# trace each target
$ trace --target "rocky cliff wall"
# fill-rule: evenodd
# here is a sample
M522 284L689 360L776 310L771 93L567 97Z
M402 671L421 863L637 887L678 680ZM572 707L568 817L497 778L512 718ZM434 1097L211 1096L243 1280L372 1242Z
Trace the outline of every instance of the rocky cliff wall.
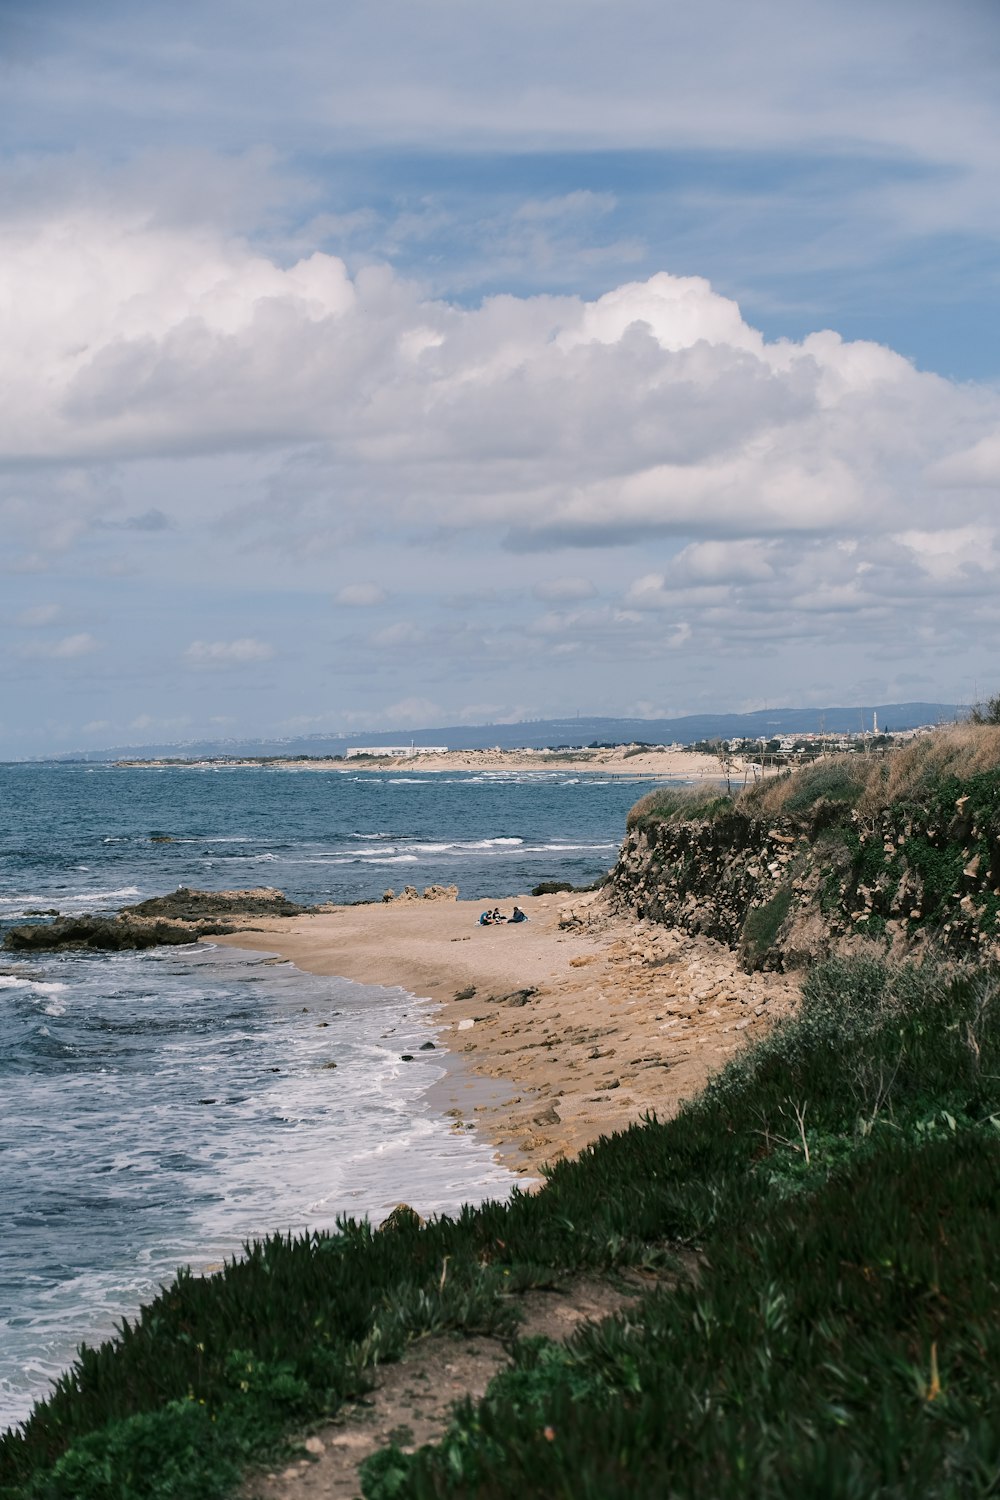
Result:
M736 949L745 970L794 968L833 952L848 952L873 939L900 957L933 946L951 955L1000 959L1000 780L995 773L964 783L952 779L938 787L923 805L891 805L871 815L833 803L816 803L805 816L768 819L748 815L732 803L706 817L642 818L630 829L607 887L613 907L718 939Z

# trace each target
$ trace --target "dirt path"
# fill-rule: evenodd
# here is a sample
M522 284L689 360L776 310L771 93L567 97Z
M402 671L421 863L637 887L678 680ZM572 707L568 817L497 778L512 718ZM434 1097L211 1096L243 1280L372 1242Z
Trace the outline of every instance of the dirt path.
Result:
M474 1400L481 1398L494 1375L511 1363L508 1340L478 1336L446 1335L423 1338L411 1346L400 1362L378 1368L376 1389L361 1402L344 1407L336 1421L315 1431L304 1440L305 1456L283 1468L253 1475L245 1485L241 1500L355 1500L362 1495L357 1470L364 1459L393 1441L406 1452L440 1439L447 1427L453 1406L467 1395ZM584 1323L600 1321L635 1303L640 1296L664 1280L629 1271L614 1280L578 1279L558 1291L534 1291L523 1294L524 1319L517 1335L522 1338L539 1335L563 1341Z

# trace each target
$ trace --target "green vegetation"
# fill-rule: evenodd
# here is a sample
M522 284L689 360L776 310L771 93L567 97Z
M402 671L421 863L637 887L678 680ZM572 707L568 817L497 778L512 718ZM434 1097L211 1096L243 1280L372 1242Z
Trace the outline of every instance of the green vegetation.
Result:
M386 1233L345 1221L336 1235L270 1239L211 1279L182 1275L113 1343L87 1350L22 1432L0 1439L0 1494L7 1500L202 1500L231 1493L240 1467L367 1388L372 1361L397 1358L409 1340L439 1330L504 1332L516 1323L518 1289L554 1285L577 1270L669 1265L676 1246L696 1246L702 1258L697 1277L649 1294L636 1309L559 1347L528 1340L479 1406L464 1404L442 1445L408 1456L390 1448L368 1465L369 1500L438 1496L738 1497L990 1495L1000 1464L1000 1290L995 1249L1000 1229L1000 977L984 969L949 977L932 967L894 967L872 957L826 962L807 976L802 1010L735 1063L673 1121L643 1123L554 1168L543 1191L421 1226L414 1215L398 1213Z
M714 785L708 786L664 785L649 792L632 807L627 818L627 828L651 828L665 822L682 822L700 819L712 819L732 810L734 805L733 799Z
M833 755L760 782L733 796L700 788L657 788L635 805L628 817L629 829L644 835L644 842L633 841L611 879L621 898L643 911L735 943L747 963L799 962L862 935L896 946L918 940L941 942L955 955L987 952L1000 931L1000 725L958 725L919 737L890 755Z
M744 815L774 820L785 817L810 827L816 808L838 807L842 814L856 808L863 817L870 820L891 808L922 808L956 781L964 782L985 776L995 779L1000 767L1000 726L985 722L948 728L916 738L890 754L834 753L774 777L764 779L723 801ZM704 788L663 787L648 794L631 810L629 826L657 818L657 799L662 799L661 821L706 816L698 808L712 795Z
M969 722L976 725L1000 725L1000 693L983 702L975 703L970 711Z
M786 788L784 812L792 817L814 810L819 803L824 802L850 808L856 804L862 792L864 781L857 773L860 768L857 759L837 758L809 764L790 778L792 785Z
M1000 1221L996 1176L1000 1161L1000 986L995 975L970 973L946 982L939 973L861 959L826 964L809 976L801 1017L778 1028L673 1122L628 1132L554 1175L547 1193L555 1194L573 1174L633 1206L632 1224L645 1234L700 1244L705 1260L698 1276L648 1295L638 1307L559 1346L533 1339L517 1347L514 1370L497 1378L481 1404L463 1403L442 1443L408 1456L391 1447L368 1462L364 1481L367 1500L578 1495L608 1500L654 1495L729 1500L810 1495L873 1497L985 1496L996 1492L1000 1439L996 1416L1000 1366L1000 1292L995 1247Z
M779 929L788 915L792 901L792 889L788 886L782 886L769 901L759 907L751 908L745 920L741 936L742 944L751 952L756 964L773 945Z
M268 1238L208 1279L183 1273L109 1344L86 1349L21 1431L0 1436L0 1500L212 1500L233 1494L246 1463L287 1453L288 1434L306 1430L370 1388L374 1364L398 1358L411 1340L436 1332L516 1334L519 1291L625 1267L679 1271L678 1249L695 1250L700 1270L652 1291L631 1311L562 1345L514 1340L514 1364L476 1405L464 1403L442 1443L409 1456L392 1446L367 1464L367 1500L545 1497L799 1500L800 1495L940 1499L1000 1494L1000 1193L1000 973L985 966L893 965L871 953L823 962L807 973L801 1010L741 1056L671 1122L646 1121L553 1168L543 1190L427 1224L398 1210L381 1232L345 1219L334 1234ZM754 907L743 922L742 943L762 957L774 943L814 860L819 904L836 915L865 886L867 905L850 908L854 933L882 934L887 904L903 882L919 877L920 921L936 932L975 877L984 932L1000 908L1000 728L983 724L920 739L891 757L822 761L729 798L714 789L659 787L631 811L632 830L703 820L720 861L753 820L792 828L743 850ZM721 865L694 868L688 834L680 829L676 877L707 900ZM667 881L669 840L653 850Z

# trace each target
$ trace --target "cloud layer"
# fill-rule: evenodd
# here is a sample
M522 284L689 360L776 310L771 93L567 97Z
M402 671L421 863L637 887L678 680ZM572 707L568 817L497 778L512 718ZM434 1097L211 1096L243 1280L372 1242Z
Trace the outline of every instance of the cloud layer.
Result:
M753 11L733 0L680 9L643 0L404 4L302 0L291 24L262 0L146 8L112 0L99 15L12 0L0 25L7 61L0 115L29 150L0 152L0 673L8 705L3 751L121 738L594 712L635 713L871 697L969 698L993 682L1000 555L1000 390L968 375L996 370L997 94L1000 24L992 6L960 0L945 12L928 0L772 0Z
M375 505L398 521L501 528L515 548L611 544L650 535L816 535L940 524L944 504L952 526L973 522L1000 479L1000 403L992 390L963 387L920 371L886 347L819 331L800 341L768 341L703 279L659 273L596 298L496 296L471 309L427 299L384 267L350 277L341 259L317 252L285 268L233 239L79 215L64 222L8 225L0 233L0 297L10 309L0 353L0 450L9 464L104 464L163 455L180 458L241 449L275 453L307 444L342 475L327 509L341 520ZM160 504L103 523L155 534L172 523ZM60 508L65 528L93 518L94 498L68 496ZM362 602L358 584L343 602Z

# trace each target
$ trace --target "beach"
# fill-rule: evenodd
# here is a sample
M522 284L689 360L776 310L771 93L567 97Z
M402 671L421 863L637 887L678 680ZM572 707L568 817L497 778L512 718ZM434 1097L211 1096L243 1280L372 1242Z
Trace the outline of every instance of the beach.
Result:
M124 760L118 763L122 768L161 767L196 770L261 768L287 771L413 774L417 772L464 773L505 773L558 772L566 774L598 773L607 776L687 782L724 779L724 774L715 755L670 747L615 746L610 748L558 751L522 749L516 750L482 749L413 754L399 757L291 758L241 758L218 757L207 760L175 761L156 760ZM735 783L762 773L759 766L754 771L738 757L733 759L730 774Z
M610 912L604 893L516 897L529 922L489 927L477 925L484 903L510 912L514 903L415 899L334 908L321 914L267 920L215 941L276 954L309 974L336 975L372 984L399 986L433 1003L434 1038L455 1061L431 1097L459 1131L473 1127L484 1133L503 1162L523 1177L538 1178L547 1164L575 1155L599 1137L625 1128L650 1113L669 1118L756 1031L793 1007L799 991L795 975L742 973L731 951L719 943Z

